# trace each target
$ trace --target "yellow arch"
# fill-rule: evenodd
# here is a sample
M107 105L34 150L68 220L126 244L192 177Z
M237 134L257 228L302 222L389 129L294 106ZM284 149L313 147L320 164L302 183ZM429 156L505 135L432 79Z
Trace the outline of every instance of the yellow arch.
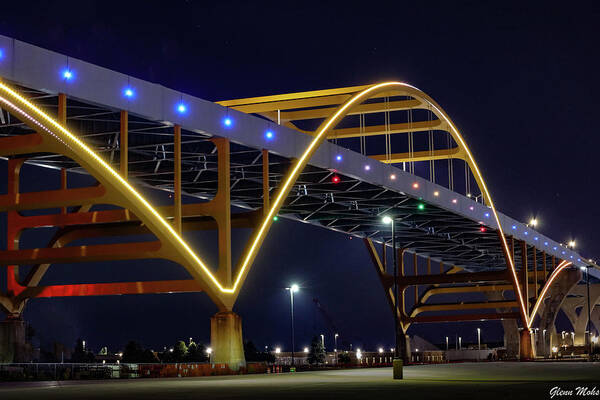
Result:
M504 237L498 215L486 184L476 163L469 149L457 128L440 106L427 95L412 85L400 82L387 82L364 87L345 102L319 126L312 141L293 167L279 188L269 209L258 229L251 239L251 243L242 260L232 287L224 287L206 265L183 239L159 213L116 171L80 139L40 109L5 84L0 81L0 101L7 108L24 117L24 122L37 130L41 130L44 136L52 139L53 149L56 153L63 154L75 160L87 170L106 187L108 192L124 194L113 198L114 203L129 209L135 213L165 245L172 247L179 255L183 264L193 277L201 282L213 283L214 292L209 284L206 291L222 301L224 296L230 298L229 304L238 295L243 279L246 275L273 221L273 217L279 210L297 178L321 143L326 139L326 133L348 114L354 106L381 92L396 91L426 101L437 116L447 122L453 137L466 154L466 160L488 204L492 210L500 232L500 236L520 305L524 321L529 325L529 319L525 309L523 296L518 281L514 264Z

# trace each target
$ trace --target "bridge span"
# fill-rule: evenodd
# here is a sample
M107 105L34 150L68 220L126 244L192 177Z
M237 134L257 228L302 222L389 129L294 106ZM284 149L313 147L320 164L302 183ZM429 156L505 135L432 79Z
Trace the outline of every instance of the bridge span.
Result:
M583 268L594 283L600 276L599 266L573 249L498 211L483 175L462 134L439 104L421 90L403 82L386 82L362 86L223 101L215 103L8 38L0 35L0 136L0 155L8 167L6 194L0 195L0 211L7 214L7 247L0 252L0 264L6 266L7 286L0 296L0 306L10 316L3 329L22 330L21 314L29 299L48 297L188 292L204 291L221 310L211 319L211 337L214 360L235 366L244 364L241 319L232 311L238 295L266 236L276 218L287 218L361 238L370 255L402 337L413 323L502 319L505 329L516 333L517 352L523 360L551 352L551 336L536 337L536 329L553 325L556 314L571 289L581 282ZM184 280L110 283L43 285L43 276L53 263L163 258L185 267L191 278ZM33 178L20 173L24 164L60 170L61 180L53 190L25 193L19 190L20 181ZM219 238L218 265L212 267L187 239L192 231L215 230ZM20 249L18 239L24 230L55 226L45 248ZM239 261L231 258L231 229L246 228L253 232ZM73 245L74 241L130 236L135 242ZM68 185L74 173L94 177L94 184L81 188ZM453 295L460 300L442 303L429 301L439 295ZM481 301L462 301L460 295L479 293ZM409 346L402 340L400 351L405 357ZM9 358L19 359L18 349Z

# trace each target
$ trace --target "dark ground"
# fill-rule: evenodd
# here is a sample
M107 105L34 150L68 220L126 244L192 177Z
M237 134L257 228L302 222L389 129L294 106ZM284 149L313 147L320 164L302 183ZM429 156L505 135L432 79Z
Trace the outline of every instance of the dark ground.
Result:
M481 400L502 399L550 399L550 390L555 387L575 391L577 387L600 388L600 363L577 363L573 362L553 363L473 363L411 366L404 369L405 379L400 381L391 380L391 368L307 372L292 374L231 376L221 377L155 379L120 381L82 381L0 384L0 398L4 400L15 399L111 399L117 398L138 399L284 399L338 399L455 399L476 398ZM580 396L555 396L554 399L581 397ZM590 395L589 399L600 399L600 395Z

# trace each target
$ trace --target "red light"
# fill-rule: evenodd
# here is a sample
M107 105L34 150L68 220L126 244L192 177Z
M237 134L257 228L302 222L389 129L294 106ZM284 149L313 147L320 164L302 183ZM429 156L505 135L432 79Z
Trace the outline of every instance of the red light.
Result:
M335 175L332 178L332 182L336 184L340 182L341 180L339 176Z
M481 228L480 226L480 231L482 232L486 232L486 228L482 226Z

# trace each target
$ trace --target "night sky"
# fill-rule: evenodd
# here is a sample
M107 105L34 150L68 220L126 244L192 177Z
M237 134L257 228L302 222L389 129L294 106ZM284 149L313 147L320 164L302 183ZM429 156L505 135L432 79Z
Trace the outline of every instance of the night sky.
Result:
M12 2L1 5L0 33L209 100L217 100L374 83L388 79L402 80L421 88L442 105L464 134L484 174L498 209L524 222L536 215L541 232L561 242L574 238L582 255L594 258L600 255L595 229L599 224L596 156L600 138L597 133L598 103L595 94L600 91L598 40L599 6L560 3L560 7L545 3L503 2L494 6L487 2L291 2L197 2L172 0L168 2L112 2L108 1ZM282 220L273 227L234 309L243 317L245 337L260 345L289 347L289 294L283 289L293 281L304 287L296 297L297 349L307 344L313 334L328 333L326 347L333 346L332 330L311 301L317 297L331 315L345 346L390 347L393 341L392 316L362 242L341 234ZM208 343L210 332L209 317L217 311L204 293L35 300L29 303L24 317L34 325L43 343L57 340L70 345L80 336L94 349L106 345L116 351L132 338L156 349L188 337ZM56 266L42 283L67 282L90 281L119 273L121 278L138 279L185 278L183 268L162 262L129 263L100 266ZM476 341L475 326L483 326L482 340L501 340L498 322L413 326L409 332L439 343L458 332L467 341ZM40 181L57 178L47 171L38 173ZM198 243L211 243L212 238L200 236ZM282 241L295 243L289 248L280 247Z

